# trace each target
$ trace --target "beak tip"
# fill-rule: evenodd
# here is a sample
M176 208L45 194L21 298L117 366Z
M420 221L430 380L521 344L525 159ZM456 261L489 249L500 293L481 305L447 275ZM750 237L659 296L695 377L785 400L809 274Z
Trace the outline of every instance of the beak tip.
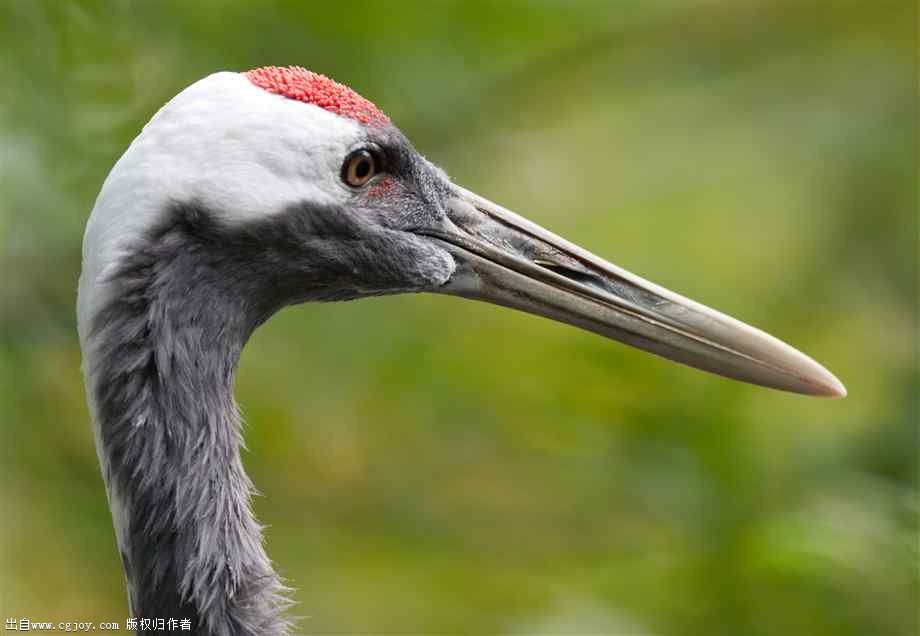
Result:
M821 397L832 399L841 399L847 397L848 393L846 388L838 378L822 367L823 373L820 378L815 384L814 396Z
M848 393L846 388L837 378L832 376L834 381L832 385L828 387L828 390L825 396L833 399L841 399L847 397Z

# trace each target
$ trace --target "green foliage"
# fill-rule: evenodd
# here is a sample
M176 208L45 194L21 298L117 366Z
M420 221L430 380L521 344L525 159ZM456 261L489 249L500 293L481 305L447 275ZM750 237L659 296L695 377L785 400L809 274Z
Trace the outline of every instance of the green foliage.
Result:
M248 421L248 468L264 495L255 502L271 554L296 592L304 632L783 634L917 634L918 626L917 208L916 7L910 2L800 1L442 2L437 3L21 2L0 6L0 398L3 436L0 618L29 616L36 620L123 620L128 609L82 390L73 313L83 225L109 167L156 108L187 84L214 70L297 63L347 83L382 107L419 147L458 181L649 278L768 330L826 363L850 389L845 401L814 400L720 380L543 320L488 306L440 297L400 297L286 310L259 331L243 355L237 394Z

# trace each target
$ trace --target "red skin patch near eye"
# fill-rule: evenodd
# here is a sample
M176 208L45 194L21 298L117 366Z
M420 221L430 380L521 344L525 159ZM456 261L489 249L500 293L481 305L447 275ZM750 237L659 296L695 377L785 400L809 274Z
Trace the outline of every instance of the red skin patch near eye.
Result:
M386 177L373 184L368 190L368 197L381 198L393 194L399 185L395 179L388 177Z
M243 74L255 85L268 91L282 96L318 106L333 113L350 118L366 125L383 126L390 123L390 119L372 103L348 87L338 83L327 77L296 66L284 67L267 66L248 71Z

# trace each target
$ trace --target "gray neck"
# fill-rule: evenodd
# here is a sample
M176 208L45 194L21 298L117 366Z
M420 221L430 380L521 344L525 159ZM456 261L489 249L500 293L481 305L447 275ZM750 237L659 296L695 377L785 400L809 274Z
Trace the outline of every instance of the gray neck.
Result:
M248 305L245 268L231 268L218 247L201 241L180 222L149 235L107 283L112 301L96 315L86 342L89 384L96 406L98 444L125 569L133 615L139 618L191 619L194 633L220 635L285 635L289 629L281 614L287 604L283 588L262 547L262 532L250 509L251 485L240 461L241 423L232 392L238 356L251 331L275 308Z

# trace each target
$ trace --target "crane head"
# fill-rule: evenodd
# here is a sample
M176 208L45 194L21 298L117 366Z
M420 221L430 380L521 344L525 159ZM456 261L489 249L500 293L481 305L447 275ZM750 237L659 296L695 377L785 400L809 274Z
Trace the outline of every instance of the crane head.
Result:
M244 73L224 72L211 75L185 89L156 114L109 173L87 227L79 305L81 335L112 291L108 283L127 253L154 237L169 241L169 228L181 227L194 241L182 249L202 256L201 267L215 268L229 284L216 286L238 298L236 306L256 324L284 306L311 300L341 300L381 294L433 292L486 301L564 322L703 370L751 383L810 395L840 397L846 394L843 385L819 363L768 334L636 276L512 212L453 183L443 171L421 156L381 110L347 87L299 67L265 67Z

